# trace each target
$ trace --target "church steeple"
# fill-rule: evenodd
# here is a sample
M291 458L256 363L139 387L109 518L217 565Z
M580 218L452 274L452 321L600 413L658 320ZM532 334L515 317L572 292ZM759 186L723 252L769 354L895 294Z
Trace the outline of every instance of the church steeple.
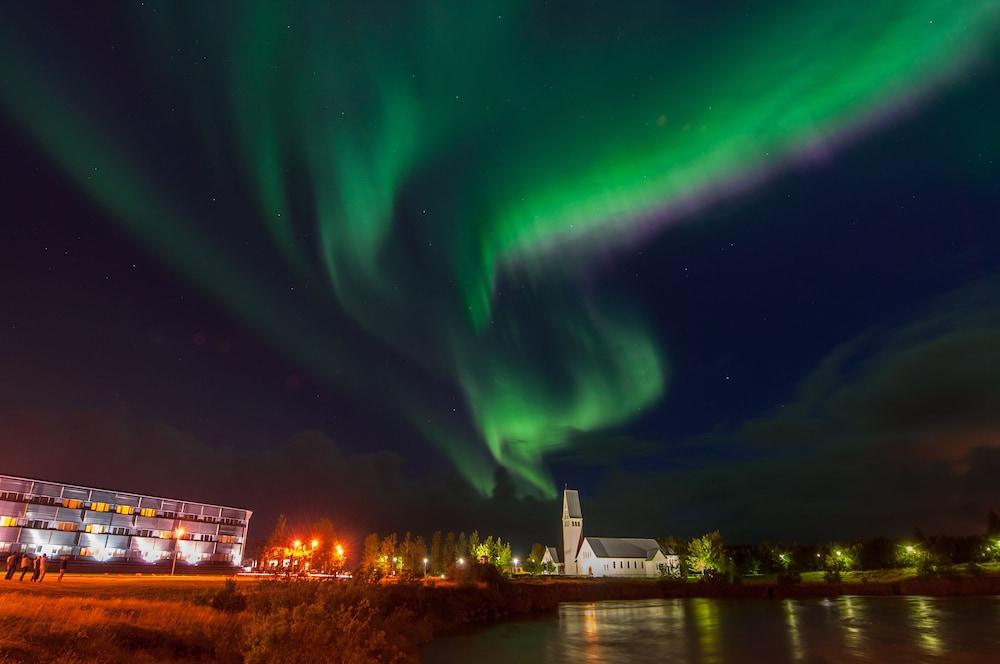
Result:
M563 536L563 552L564 574L569 575L579 575L576 558L583 536L583 520L578 491L566 488L564 492L562 516Z

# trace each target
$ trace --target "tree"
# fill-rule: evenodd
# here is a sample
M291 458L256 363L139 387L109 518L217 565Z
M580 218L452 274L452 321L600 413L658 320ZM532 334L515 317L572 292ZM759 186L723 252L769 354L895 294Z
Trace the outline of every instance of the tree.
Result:
M384 573L396 572L397 556L397 534L393 533L384 537L381 543L379 551L379 567Z
M312 555L312 570L331 571L337 567L338 560L337 545L339 544L336 532L331 521L326 518L320 518L313 526L311 530L311 538L317 542L317 546Z
M446 568L449 567L455 563L459 553L456 550L455 536L453 532L448 532L445 539L444 549L445 563Z
M699 538L695 538L688 543L687 550L687 560L691 569L699 573L704 577L707 571L721 571L726 557L725 543L719 531L714 531Z
M456 543L456 550L458 555L465 556L468 549L468 541L466 535L464 531L459 533Z
M492 563L494 556L494 545L493 536L488 536L486 540L482 542L476 547L474 555L476 562L481 562Z
M512 553L510 542L504 543L498 538L494 546L494 563L500 571L506 573L511 571Z
M425 575L429 569L428 565L423 562L427 559L429 564L427 548L426 543L423 537L418 535L414 540L412 545L413 569L415 574Z
M469 537L468 543L468 547L467 552L472 557L476 557L477 550L480 544L479 535L477 530L473 530Z
M367 535L363 541L362 552L360 563L360 568L364 571L370 571L379 567L380 546L380 542L378 534L373 532Z
M267 546L269 549L288 546L288 533L287 520L284 514L280 514L277 519L275 525L267 542Z
M432 572L437 575L444 573L447 566L444 555L444 551L441 531L435 531L432 536L431 551L431 564Z

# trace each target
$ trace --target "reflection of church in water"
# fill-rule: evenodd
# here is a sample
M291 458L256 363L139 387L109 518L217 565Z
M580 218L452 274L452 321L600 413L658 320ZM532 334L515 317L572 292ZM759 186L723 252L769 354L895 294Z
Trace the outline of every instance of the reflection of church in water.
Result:
M561 551L554 547L547 547L542 562L555 564L560 574L574 576L655 577L665 573L677 574L679 568L679 559L675 552L663 548L655 539L594 537L583 535L583 519L578 491L566 489L563 496L562 525L563 540Z

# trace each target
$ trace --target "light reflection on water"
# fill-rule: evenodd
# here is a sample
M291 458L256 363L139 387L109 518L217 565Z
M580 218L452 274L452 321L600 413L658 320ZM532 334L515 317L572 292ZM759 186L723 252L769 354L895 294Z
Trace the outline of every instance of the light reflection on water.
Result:
M584 663L695 662L706 664L753 661L792 662L1000 662L1000 597L960 598L897 597L842 597L829 600L750 600L682 599L564 603L557 612L536 620L503 623L472 633L443 637L429 645L424 660L432 664L510 662L580 662Z

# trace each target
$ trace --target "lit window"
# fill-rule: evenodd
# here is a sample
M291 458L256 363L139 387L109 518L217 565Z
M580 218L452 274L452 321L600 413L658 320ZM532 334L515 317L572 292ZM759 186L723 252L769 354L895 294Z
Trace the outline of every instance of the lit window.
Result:
M0 527L6 527L16 525L16 518L9 516L2 516L0 519Z
M72 509L78 509L82 506L82 502L77 499L71 499L67 498L63 499L63 503L64 507Z
M110 507L108 503L102 502L92 502L90 508L92 511L101 512L106 512L110 511Z
M116 508L116 513L126 515L132 515L134 512L134 507L126 505L118 505Z
M146 517L154 517L156 513L155 509L151 508L142 508L140 511L140 515Z

